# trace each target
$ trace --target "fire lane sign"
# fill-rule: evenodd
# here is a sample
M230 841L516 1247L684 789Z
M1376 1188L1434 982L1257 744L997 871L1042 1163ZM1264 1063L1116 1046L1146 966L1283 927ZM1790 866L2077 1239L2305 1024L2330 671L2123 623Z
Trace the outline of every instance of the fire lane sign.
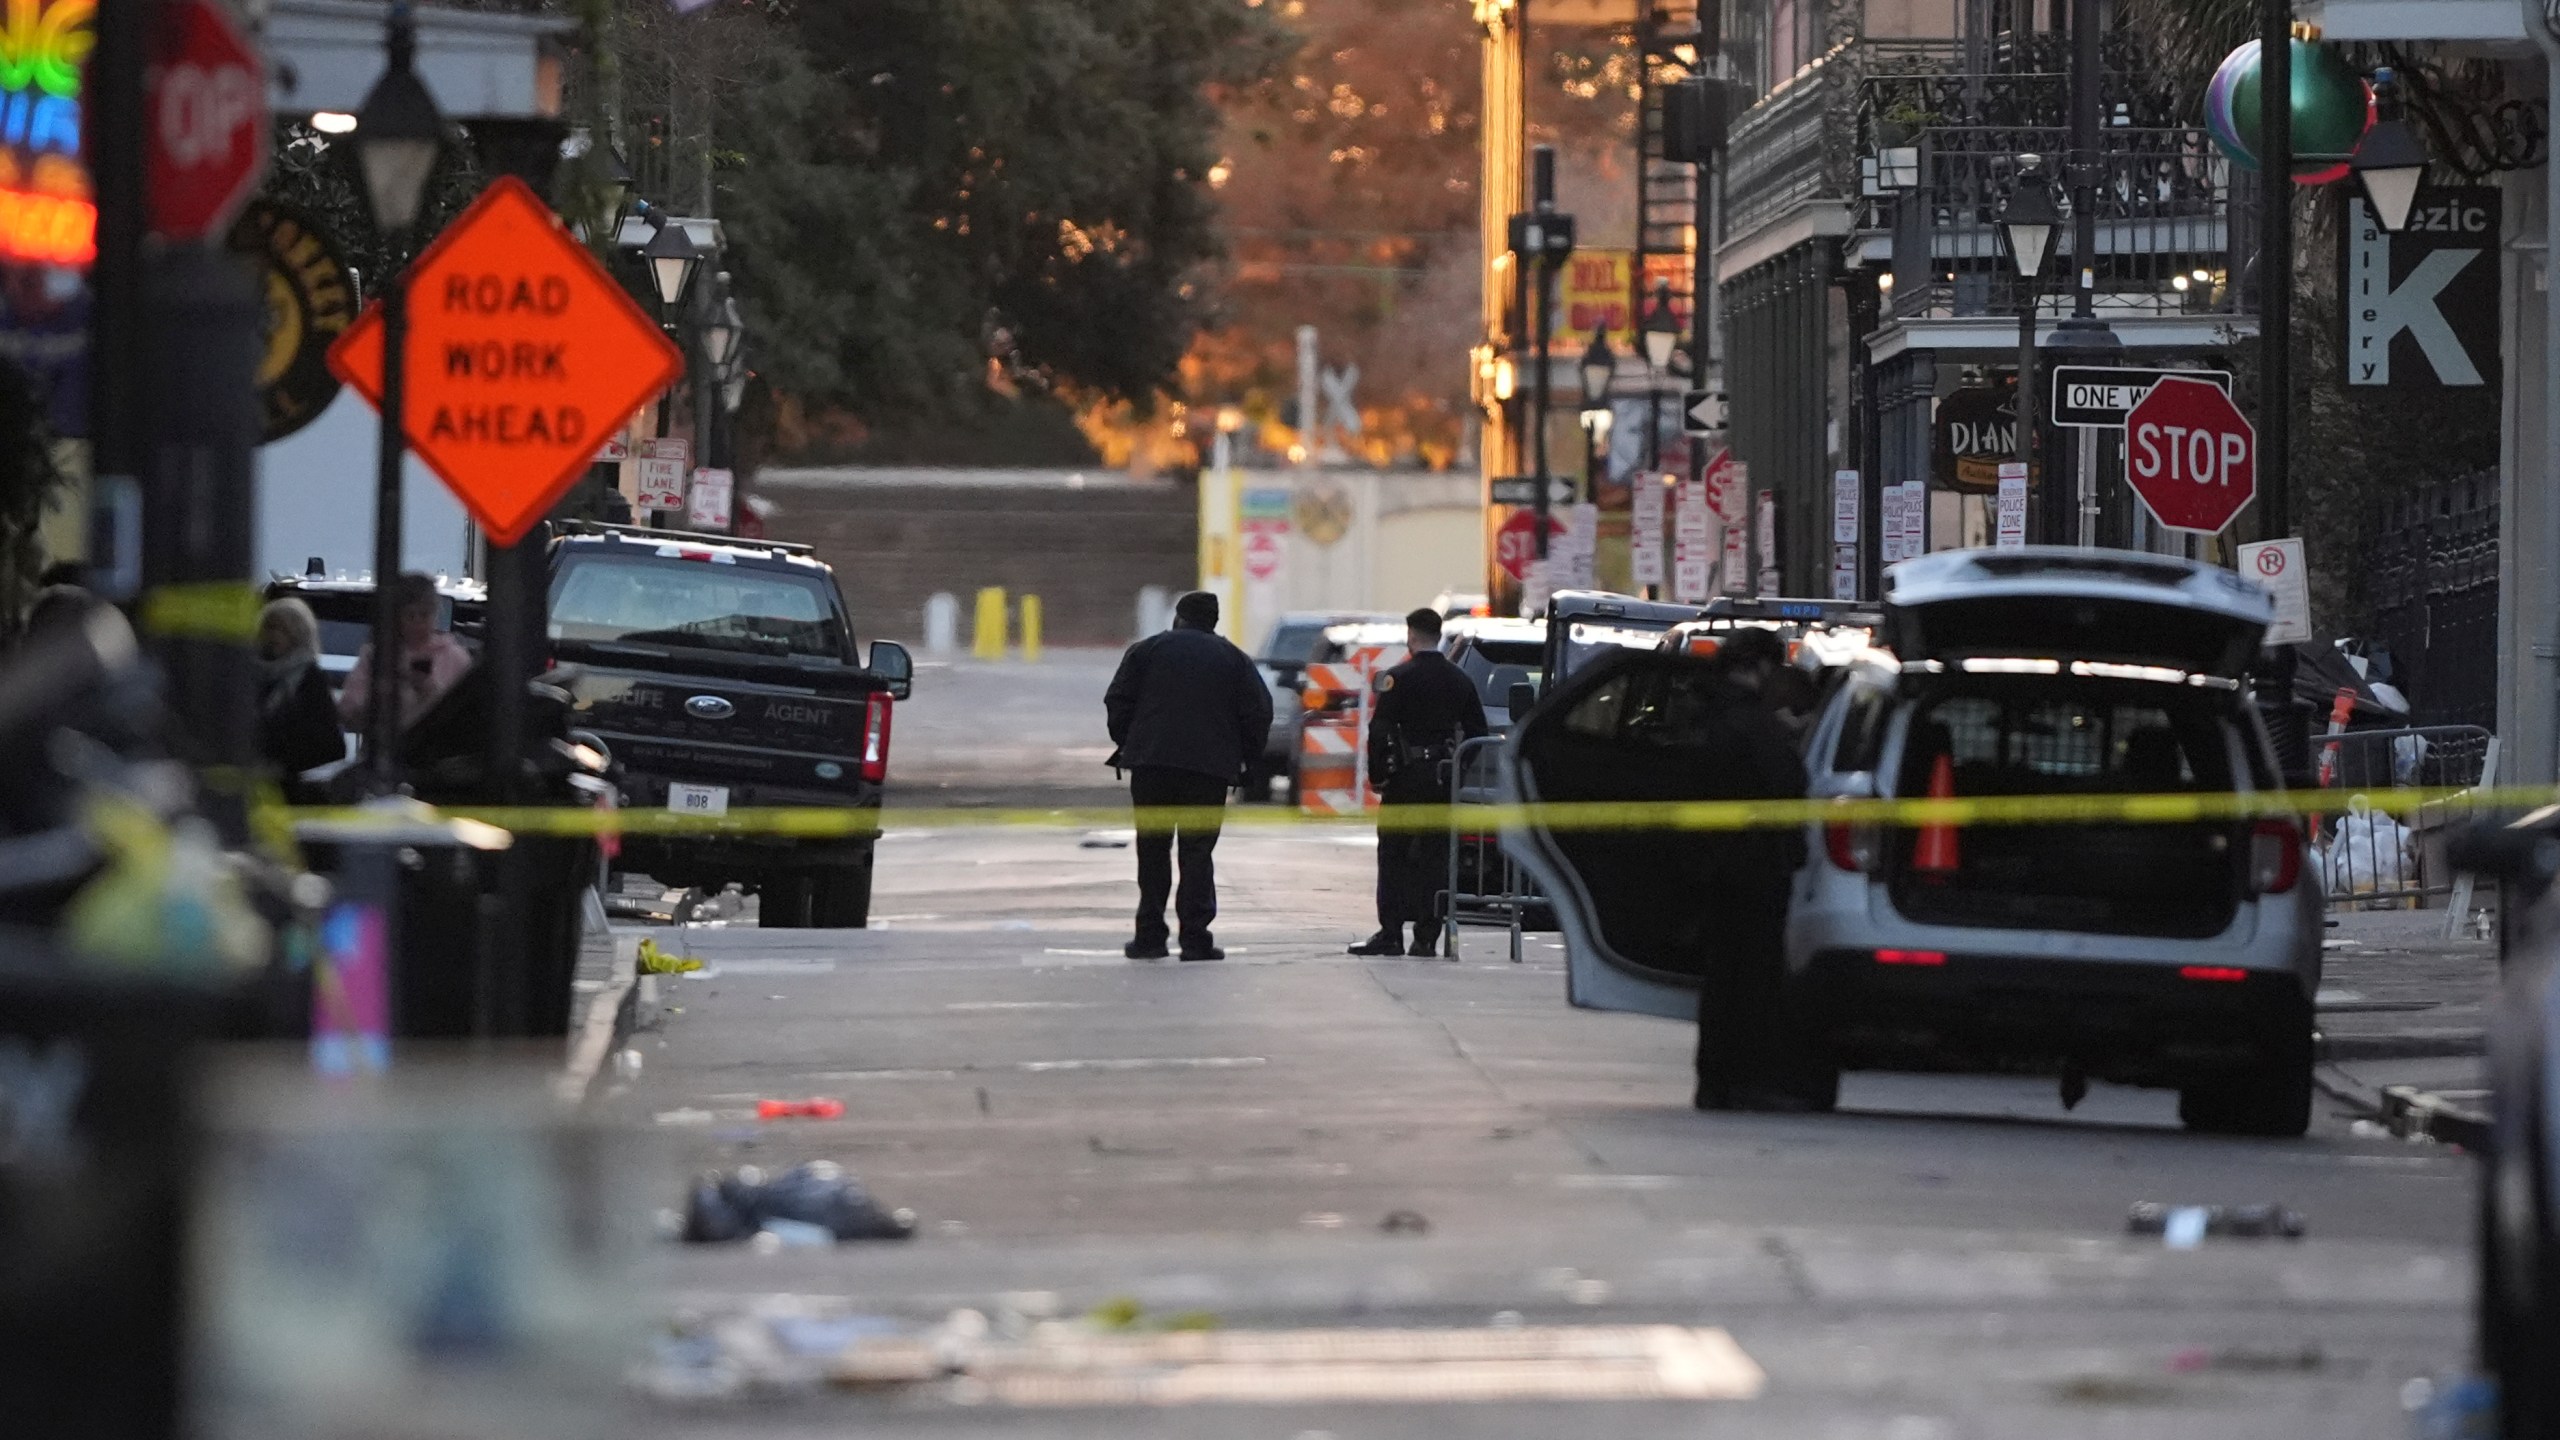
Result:
M402 276L410 300L403 429L422 460L442 479L495 544L513 546L590 466L600 446L682 373L682 354L522 180L502 176L450 225ZM381 404L384 327L377 302L331 347L331 369L377 407Z

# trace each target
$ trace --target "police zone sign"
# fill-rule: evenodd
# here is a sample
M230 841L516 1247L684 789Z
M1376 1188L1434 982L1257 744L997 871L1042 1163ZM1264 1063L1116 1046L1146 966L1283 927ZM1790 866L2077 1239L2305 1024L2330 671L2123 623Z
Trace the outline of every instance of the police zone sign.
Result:
M2499 334L2500 279L2497 252L2501 229L2500 191L2493 186L2429 187L2421 192L2404 230L2396 235L2382 229L2362 197L2351 198L2342 237L2345 380L2351 386L2427 389L2495 385L2500 377Z

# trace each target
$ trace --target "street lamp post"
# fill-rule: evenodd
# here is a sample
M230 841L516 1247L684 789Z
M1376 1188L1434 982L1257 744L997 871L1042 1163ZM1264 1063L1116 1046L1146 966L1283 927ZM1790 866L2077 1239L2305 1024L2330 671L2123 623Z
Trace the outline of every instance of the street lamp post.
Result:
M2425 146L2402 115L2397 76L2390 67L2381 67L2372 74L2376 118L2356 148L2351 165L2381 229L2396 234L2405 228L2429 161Z
M2022 464L2032 465L2036 417L2036 282L2044 269L2060 219L2041 155L2023 154L2017 157L2015 176L1998 219L2020 282L2018 375L2014 411L2016 456ZM2045 537L2051 541L2059 529L2058 477L2048 465L2043 503Z
M375 594L366 750L378 783L390 785L400 724L399 683L401 668L396 579L401 571L406 349L408 332L407 282L395 271L384 283L382 393L378 453L374 571ZM417 224L444 137L444 123L431 95L415 73L415 27L409 0L395 0L386 24L387 69L360 109L354 141L367 199L376 227L388 244L407 236Z
M661 326L672 336L680 334L676 314L690 287L703 257L686 227L676 219L660 213L655 232L640 252L661 306ZM671 434L673 393L660 400L657 434L662 439Z
M1661 378L1668 370L1680 342L1676 319L1673 314L1668 281L1658 282L1644 319L1641 338L1648 370L1647 429L1645 451L1647 469L1657 469L1661 462L1660 439L1660 418Z
M1602 461L1598 447L1604 440L1614 415L1608 403L1615 370L1615 356L1604 327L1595 326L1591 343L1578 364L1582 403L1580 418L1585 440L1584 473L1581 500L1595 503Z

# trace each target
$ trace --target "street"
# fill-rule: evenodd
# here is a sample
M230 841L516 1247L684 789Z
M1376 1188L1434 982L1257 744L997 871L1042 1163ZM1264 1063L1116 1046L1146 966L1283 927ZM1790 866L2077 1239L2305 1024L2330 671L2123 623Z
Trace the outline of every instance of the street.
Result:
M1705 1115L1689 1109L1688 1026L1568 1009L1557 949L1538 936L1515 967L1498 932L1469 931L1460 963L1344 956L1366 927L1371 844L1347 828L1232 828L1220 848L1223 964L1131 963L1118 954L1133 893L1125 833L899 827L894 811L951 770L999 689L1026 748L1093 749L1111 656L1073 652L1036 667L926 667L899 721L900 773L928 780L894 792L871 931L758 931L743 922L651 934L708 962L639 1010L636 1081L605 1085L603 1104L669 1146L655 1185L672 1206L691 1170L829 1159L919 1222L912 1240L815 1250L669 1245L667 1315L751 1316L783 1294L928 1331L956 1310L1075 1317L1099 1308L1247 1333L1306 1327L1720 1326L1765 1379L1754 1399L1483 1403L1306 1403L1134 1408L1019 1408L946 1383L859 1394L800 1382L645 1408L632 1422L647 1433L700 1438L836 1434L1539 1435L1589 1423L1623 1434L1949 1437L2078 1434L2337 1437L2406 1435L2403 1386L2460 1369L2469 1349L2471 1166L2457 1151L2379 1136L2330 1095L2303 1141L2248 1141L2181 1134L2169 1093L2098 1088L2071 1114L2042 1079L1851 1074L1837 1116ZM2306 1219L2304 1239L2213 1239L2188 1252L2125 1233L2127 1207L2145 1201L2289 1205ZM759 1098L839 1097L841 1119L754 1120ZM1046 760L1012 794L1031 805L1089 784Z

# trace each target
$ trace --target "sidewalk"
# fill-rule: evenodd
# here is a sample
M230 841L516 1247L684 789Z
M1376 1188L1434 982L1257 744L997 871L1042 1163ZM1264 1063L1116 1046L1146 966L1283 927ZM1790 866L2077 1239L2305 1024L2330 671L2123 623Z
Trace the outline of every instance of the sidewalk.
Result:
M2379 1120L2391 1120L2390 1091L2399 1086L2430 1094L2471 1091L2483 1085L2485 1027L2498 976L2495 940L2442 939L2443 910L2339 912L2329 933L2317 1016L2322 1039L2316 1083L2332 1098Z
M2339 912L2331 917L2318 1007L2323 1059L2345 1062L2445 1056L2475 1056L2482 1053L2487 1008L2498 978L2495 940L2441 939L2444 911Z

